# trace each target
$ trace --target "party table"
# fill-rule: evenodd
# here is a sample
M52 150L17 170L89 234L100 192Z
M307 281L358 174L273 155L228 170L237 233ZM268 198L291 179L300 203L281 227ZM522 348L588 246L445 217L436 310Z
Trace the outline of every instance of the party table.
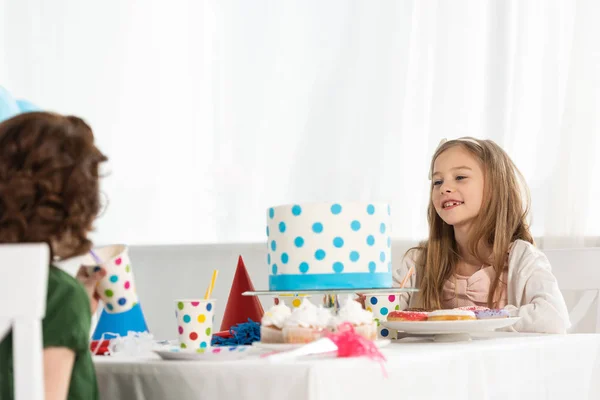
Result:
M144 399L149 400L168 399L305 400L333 400L389 398L420 399L600 399L600 334L538 335L496 332L474 336L471 342L434 343L431 339L411 337L396 341L381 349L388 361L383 365L365 358L339 358L315 357L271 363L257 353L240 360L222 362L206 361L165 361L156 356L148 355L144 357L115 356L111 357L96 356L94 360L102 399Z

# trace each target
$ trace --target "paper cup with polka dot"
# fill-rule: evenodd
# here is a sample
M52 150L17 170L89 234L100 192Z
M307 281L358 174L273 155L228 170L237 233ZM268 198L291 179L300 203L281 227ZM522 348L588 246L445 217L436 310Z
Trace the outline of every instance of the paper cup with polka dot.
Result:
M306 298L310 299L311 296L306 294L299 294L295 295L280 295L274 298L274 304L277 305L282 303L289 307L292 310L299 307L304 299Z
M397 331L387 328L381 324L381 321L387 320L387 315L392 311L400 310L399 302L400 300L399 293L393 293L381 294L383 293L371 294L366 293L365 296L365 308L373 313L374 319L377 323L378 338L395 339L397 336Z
M106 270L106 275L98 284L96 291L105 305L105 310L109 313L120 313L128 311L139 302L135 286L131 262L128 253L128 248L124 245L112 245L93 249L93 250L102 263L102 267ZM91 272L98 268L98 263L94 257L87 255L83 260L83 264Z
M175 301L175 310L177 321L177 328L180 348L190 351L201 353L211 348L211 344L214 314L215 308L215 299L206 300L202 299L185 299Z

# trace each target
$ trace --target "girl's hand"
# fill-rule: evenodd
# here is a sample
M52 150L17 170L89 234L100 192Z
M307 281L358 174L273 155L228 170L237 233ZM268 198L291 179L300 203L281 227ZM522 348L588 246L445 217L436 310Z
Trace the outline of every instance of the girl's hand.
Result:
M87 293L90 300L91 310L92 315L94 315L97 309L98 305L99 297L96 291L96 287L100 280L106 276L106 271L104 268L98 267L96 269L92 274L88 274L89 267L80 267L80 268L76 276L77 280L83 285Z

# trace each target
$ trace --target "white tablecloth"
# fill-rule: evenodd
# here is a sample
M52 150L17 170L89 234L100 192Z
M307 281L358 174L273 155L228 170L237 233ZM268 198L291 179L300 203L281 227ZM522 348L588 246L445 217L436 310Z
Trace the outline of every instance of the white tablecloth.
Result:
M123 399L172 399L299 400L372 399L376 396L409 399L528 399L600 399L600 334L537 336L496 333L469 342L437 343L422 339L406 338L381 349L388 361L385 365L388 377L384 376L378 363L363 358L303 360L272 364L263 359L253 357L230 362L170 361L116 357L94 357L102 399L110 400Z

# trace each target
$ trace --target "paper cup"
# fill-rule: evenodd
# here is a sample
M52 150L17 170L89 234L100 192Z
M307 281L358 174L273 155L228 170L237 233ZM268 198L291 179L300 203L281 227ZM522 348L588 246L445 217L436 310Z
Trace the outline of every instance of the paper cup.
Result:
M296 295L280 295L274 298L274 304L277 305L282 303L288 306L292 310L300 306L304 298L310 299L311 296L306 294L298 294Z
M178 335L180 348L200 353L204 353L206 350L211 348L212 331L215 307L215 299L204 300L202 299L187 299L175 301Z
M112 245L108 246L92 249L102 262L102 266L106 271L106 275L98 284L96 291L105 305L105 310L109 313L120 313L128 311L139 302L135 287L131 263L128 254L128 248L124 245ZM98 263L91 255L87 255L83 260L83 266L88 268L90 273L98 268Z
M397 331L389 329L382 325L381 322L387 320L387 315L392 311L399 310L399 299L400 301L399 293L389 293L385 294L379 293L377 294L365 294L365 308L373 313L374 319L377 323L377 332L379 338L396 339L397 335Z

